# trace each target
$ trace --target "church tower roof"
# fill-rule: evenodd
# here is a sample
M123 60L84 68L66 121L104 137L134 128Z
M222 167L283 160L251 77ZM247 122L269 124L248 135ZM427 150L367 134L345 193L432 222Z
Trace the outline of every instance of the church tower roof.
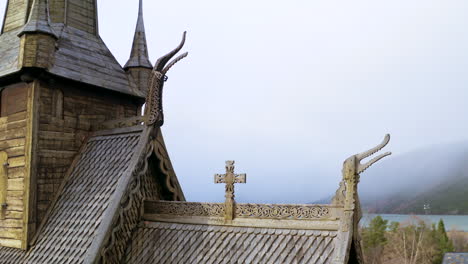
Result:
M26 33L44 33L52 36L57 39L59 38L52 28L50 24L49 11L47 3L47 0L34 0L32 6L27 23L19 34L20 36Z
M129 96L133 99L143 100L145 95L139 88L134 78L126 72L113 55L100 37L98 27L97 0L8 0L4 18L4 22L0 36L0 82L20 74L30 68L37 68L58 77L92 86L92 89L115 92ZM39 60L29 58L41 57L43 46L37 46L41 41L32 40L39 37L34 35L51 36L56 40L52 48L48 50L48 58ZM26 35L30 36L27 40L21 41ZM34 44L38 48L31 48ZM26 45L29 40L31 45ZM36 61L45 62L40 64ZM29 53L25 56L25 51Z
M139 0L139 10L137 22L134 37L132 48L129 60L124 67L126 69L133 67L153 68L149 59L148 52L144 22L143 15L143 5L142 0Z

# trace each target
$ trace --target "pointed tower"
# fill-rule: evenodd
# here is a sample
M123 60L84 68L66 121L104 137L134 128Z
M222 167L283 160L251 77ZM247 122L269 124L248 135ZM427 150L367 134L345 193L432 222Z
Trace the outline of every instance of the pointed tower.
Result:
M68 170L88 135L104 122L137 116L144 101L144 93L140 90L140 86L119 64L99 36L97 15L96 0L8 0L0 41L0 223L0 246L26 249L47 214ZM146 64L132 64L128 67L138 69L143 68L150 70L152 65L146 60Z
M148 80L152 69L152 65L149 59L148 52L143 16L143 11L142 0L139 0L139 9L137 22L130 57L128 61L124 67L127 73L131 75L135 81L140 91L146 94L148 89Z
M52 64L55 51L55 46L58 36L52 28L50 24L49 13L47 2L47 0L33 0L31 9L28 20L26 24L19 33L17 37L20 37L20 49L19 64L24 67L35 67L48 69Z

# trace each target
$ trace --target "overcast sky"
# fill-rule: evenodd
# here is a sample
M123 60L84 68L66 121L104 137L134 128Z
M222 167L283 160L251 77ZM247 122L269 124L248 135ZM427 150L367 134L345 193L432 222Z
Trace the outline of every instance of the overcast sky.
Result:
M223 1L217 0L176 0L172 1L144 0L144 13L150 56L153 63L178 43L184 30L189 31L186 47L189 57L175 66L168 74L169 79L165 86L164 103L166 121L163 131L173 164L189 201L223 201L224 187L213 183L213 173L224 173L224 160L236 159L236 171L247 173L248 184L236 186L236 199L242 202L282 202L306 203L333 194L341 177L341 163L349 156L378 144L386 133L392 133L391 144L387 148L397 155L428 146L468 140L468 49L468 2L464 0L396 0L386 1L364 0L343 1L327 0L302 1L250 0ZM128 59L136 21L138 0L99 0L100 35L122 65ZM373 177L372 167L360 178ZM6 0L0 0L0 10L3 14ZM392 157L381 162L392 163Z

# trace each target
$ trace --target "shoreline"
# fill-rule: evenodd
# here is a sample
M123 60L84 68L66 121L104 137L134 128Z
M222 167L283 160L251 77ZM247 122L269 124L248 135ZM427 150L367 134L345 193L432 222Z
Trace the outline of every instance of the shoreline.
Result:
M468 214L422 214L410 213L406 214L400 213L379 213L363 212L363 215L398 215L405 216L403 215L412 216L464 216L468 217Z
M447 231L459 231L468 232L468 215L427 215L405 214L373 214L368 213L364 214L360 222L360 226L367 226L370 222L370 220L378 215L389 222L410 223L416 223L421 220L429 224L437 224L441 218L444 221Z

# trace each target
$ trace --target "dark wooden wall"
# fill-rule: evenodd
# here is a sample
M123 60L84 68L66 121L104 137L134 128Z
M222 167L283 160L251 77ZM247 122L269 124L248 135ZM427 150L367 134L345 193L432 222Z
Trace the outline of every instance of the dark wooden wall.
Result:
M29 84L22 83L0 87L1 91L0 106L0 153L6 153L8 164L2 172L8 175L0 175L0 179L5 179L6 184L0 184L0 194L6 193L6 201L7 207L3 209L0 204L0 246L21 248L25 249L29 240L33 237L36 229L43 219L62 182L67 171L81 146L89 133L106 121L136 116L139 112L141 102L136 101L130 97L70 81L42 81L36 80Z
M68 168L89 132L104 121L135 116L138 112L138 104L130 99L114 93L105 93L93 88L77 85L69 82L51 84L41 83L40 91L39 110L38 149L37 180L37 222L41 222L51 201L54 197Z

